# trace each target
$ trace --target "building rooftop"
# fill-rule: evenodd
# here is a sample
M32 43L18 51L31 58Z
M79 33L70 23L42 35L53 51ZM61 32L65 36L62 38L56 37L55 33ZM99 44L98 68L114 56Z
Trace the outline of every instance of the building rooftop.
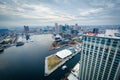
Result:
M103 34L99 34L95 36L88 35L84 34L84 36L85 36L98 37L107 38L120 39L120 37L112 36L107 36Z
M95 36L100 37L109 38L120 39L120 31L115 29L116 30L112 29L107 29L104 34L102 33L99 34L89 33L83 35L91 36Z
M70 50L66 49L63 50L56 53L56 55L62 59L72 54L72 52Z

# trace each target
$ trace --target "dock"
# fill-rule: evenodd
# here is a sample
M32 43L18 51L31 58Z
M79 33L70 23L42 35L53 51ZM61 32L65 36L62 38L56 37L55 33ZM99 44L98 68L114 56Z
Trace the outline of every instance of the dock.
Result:
M80 68L79 70L80 62L78 62L74 67L71 72L68 76L67 79L70 80L79 80L79 72Z

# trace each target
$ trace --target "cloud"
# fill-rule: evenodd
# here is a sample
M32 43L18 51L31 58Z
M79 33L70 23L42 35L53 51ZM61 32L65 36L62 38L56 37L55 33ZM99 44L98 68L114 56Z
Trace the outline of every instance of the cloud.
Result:
M52 24L56 22L65 23L72 24L70 23L90 24L105 24L105 21L107 24L110 20L109 19L113 20L109 23L111 24L112 22L113 24L119 22L120 24L120 16L119 18L120 10L120 1L118 0L111 1L107 0L100 0L102 1L96 0L4 0L0 0L0 25L3 25L3 23L9 23L5 25L22 25L30 23L32 25L33 24L39 25L43 24L47 25L48 24ZM103 22L102 20L104 20L104 23Z
M83 16L88 16L88 15L97 13L102 11L104 9L100 8L95 8L97 9L91 9L80 11L80 15Z
M24 8L31 9L38 12L46 12L44 13L48 12L46 13L50 12L50 9L47 7L45 7L41 5L32 5L24 4Z

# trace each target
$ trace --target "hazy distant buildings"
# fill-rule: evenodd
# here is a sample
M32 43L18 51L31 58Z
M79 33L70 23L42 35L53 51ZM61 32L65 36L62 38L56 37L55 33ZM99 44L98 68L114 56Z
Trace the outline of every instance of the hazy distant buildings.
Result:
M55 23L55 33L60 33L60 25L59 27L58 23Z
M8 34L9 30L7 29L0 29L0 36L5 36L3 35Z
M29 26L24 26L24 32L27 33L29 32Z
M79 31L78 33L78 30L71 30L71 34L74 35L78 35Z
M2 40L6 37L8 36L10 31L7 29L0 29L0 43L1 41Z
M80 69L79 80L120 80L119 78L120 76L120 37L110 37L110 36L108 37L102 36L103 37L99 36L93 36L83 35L83 43L81 55L80 65Z
M79 30L79 28L78 24L75 24L73 27L74 30Z
M93 33L98 34L99 33L99 29L97 28L93 28Z
M73 37L78 36L79 33L81 29L81 27L77 25L79 24L71 25L66 25L68 24L62 25L58 25L58 23L55 23L55 33L59 34L64 38L69 38Z

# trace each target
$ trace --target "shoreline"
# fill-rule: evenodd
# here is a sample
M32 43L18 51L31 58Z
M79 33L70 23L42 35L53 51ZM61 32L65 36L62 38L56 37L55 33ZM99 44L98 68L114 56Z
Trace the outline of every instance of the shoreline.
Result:
M66 44L60 44L54 41L51 45L49 49L51 51L52 50L56 50L54 49L60 48L66 46L74 47L75 45L79 43L79 42L72 43Z

